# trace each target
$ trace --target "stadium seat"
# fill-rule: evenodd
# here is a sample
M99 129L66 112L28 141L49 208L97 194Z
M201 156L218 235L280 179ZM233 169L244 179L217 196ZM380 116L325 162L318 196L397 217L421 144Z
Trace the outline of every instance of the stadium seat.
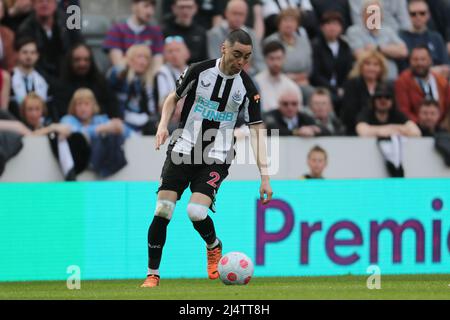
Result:
M113 23L111 19L105 16L99 15L84 14L82 20L82 32L87 44L92 48L94 55L95 60L100 71L100 72L104 73L109 69L110 65L109 59L107 55L103 50L102 46L106 33L110 27L112 23Z

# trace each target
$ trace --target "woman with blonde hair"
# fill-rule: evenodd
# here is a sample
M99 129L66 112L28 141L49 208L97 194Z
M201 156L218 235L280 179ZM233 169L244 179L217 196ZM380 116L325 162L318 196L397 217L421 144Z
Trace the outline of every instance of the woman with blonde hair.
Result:
M118 135L122 135L126 137L130 136L130 131L125 127L120 119L114 119L110 120L108 116L97 114L101 111L93 92L89 89L85 88L81 88L75 92L69 104L68 110L68 114L61 119L61 123L69 126L72 133L81 133L89 140L91 140L98 136L110 134Z
M85 155L90 159L83 159L88 161L91 168L102 177L105 177L114 174L125 166L126 162L122 147L125 140L131 133L129 129L123 124L122 120L118 119L109 119L107 115L99 115L100 108L94 94L90 89L82 88L75 92L70 102L68 110L68 114L61 119L61 123L69 127L71 136L74 135L82 136L89 145L89 153Z
M385 82L388 74L387 62L383 55L375 50L370 50L362 53L357 60L352 70L349 75L349 78L344 85L344 93L342 105L340 112L340 116L346 127L347 133L349 135L356 135L355 127L356 125L356 117L360 111L369 107L369 102L379 84Z
M154 82L155 72L152 66L152 54L148 46L140 44L129 48L126 54L126 66L115 66L112 68L108 79L111 87L117 95L119 103L121 115L124 120L125 125L134 131L145 134L154 135L156 131L159 120L159 114L157 104L155 98L155 89Z

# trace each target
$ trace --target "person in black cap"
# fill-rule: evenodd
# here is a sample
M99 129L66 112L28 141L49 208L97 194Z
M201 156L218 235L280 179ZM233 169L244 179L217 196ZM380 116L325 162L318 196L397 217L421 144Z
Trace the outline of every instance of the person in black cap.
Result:
M388 137L396 135L403 136L417 137L421 136L420 130L416 124L407 118L408 117L396 108L392 87L385 83L378 85L374 94L371 100L370 107L362 110L357 117L357 122L356 131L359 136L368 137Z

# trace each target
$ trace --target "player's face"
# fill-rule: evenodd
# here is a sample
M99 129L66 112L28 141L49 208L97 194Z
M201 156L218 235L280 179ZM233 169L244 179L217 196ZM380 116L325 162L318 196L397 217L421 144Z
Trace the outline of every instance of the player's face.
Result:
M312 176L321 177L325 168L327 163L325 155L321 152L312 152L308 159L308 165L310 168Z
M226 41L222 47L222 51L225 69L228 74L231 75L241 72L245 65L249 62L252 52L252 45L245 45L237 42L232 46Z

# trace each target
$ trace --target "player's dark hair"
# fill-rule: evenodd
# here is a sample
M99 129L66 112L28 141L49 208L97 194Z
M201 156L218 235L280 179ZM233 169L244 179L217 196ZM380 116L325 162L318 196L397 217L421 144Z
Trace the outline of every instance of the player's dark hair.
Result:
M253 46L253 43L251 38L249 34L245 31L241 29L239 29L233 31L229 33L226 39L227 42L232 46L237 42L238 42L244 45L248 45Z
M325 149L324 149L318 145L315 145L308 153L308 158L313 154L311 153L318 152L323 153L325 157L325 161L326 160L328 159L328 155Z
M286 51L284 45L278 41L272 41L263 46L263 54L265 57L271 53L274 52L281 50L284 54Z

